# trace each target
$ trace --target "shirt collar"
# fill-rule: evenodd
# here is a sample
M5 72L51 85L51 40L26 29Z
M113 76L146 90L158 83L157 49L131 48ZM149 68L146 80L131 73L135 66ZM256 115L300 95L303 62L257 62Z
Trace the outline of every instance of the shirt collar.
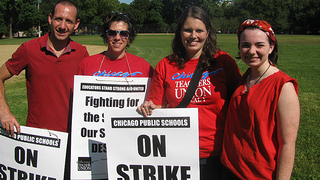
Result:
M51 53L55 54L53 50L49 47L48 42L48 40L50 33L48 33L42 38L41 39L40 44L40 48L42 49L46 49L48 51L53 52ZM63 56L63 54L71 52L71 51L76 49L72 48L73 46L72 42L74 42L69 38L70 41L69 42L67 46L64 50L62 54Z

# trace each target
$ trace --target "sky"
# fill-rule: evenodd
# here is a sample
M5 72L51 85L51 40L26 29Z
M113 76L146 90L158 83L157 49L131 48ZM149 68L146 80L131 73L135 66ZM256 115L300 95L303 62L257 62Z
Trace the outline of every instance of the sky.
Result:
M129 4L134 0L119 0L120 3L124 3Z

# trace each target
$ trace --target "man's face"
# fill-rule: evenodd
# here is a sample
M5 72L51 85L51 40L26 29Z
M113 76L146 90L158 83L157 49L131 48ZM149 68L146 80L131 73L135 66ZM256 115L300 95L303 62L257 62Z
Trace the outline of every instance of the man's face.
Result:
M81 20L77 19L76 20L77 11L76 7L72 6L67 6L60 4L58 4L55 8L55 13L53 17L51 13L48 18L49 23L51 26L51 37L59 41L64 41L68 40L69 36L76 30Z

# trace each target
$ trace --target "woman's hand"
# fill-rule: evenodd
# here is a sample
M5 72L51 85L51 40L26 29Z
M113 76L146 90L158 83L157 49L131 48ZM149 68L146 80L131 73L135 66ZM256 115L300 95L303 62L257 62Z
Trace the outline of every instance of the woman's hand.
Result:
M147 117L151 115L153 110L157 108L161 108L161 105L156 105L151 101L146 101L137 108L138 112L144 116Z

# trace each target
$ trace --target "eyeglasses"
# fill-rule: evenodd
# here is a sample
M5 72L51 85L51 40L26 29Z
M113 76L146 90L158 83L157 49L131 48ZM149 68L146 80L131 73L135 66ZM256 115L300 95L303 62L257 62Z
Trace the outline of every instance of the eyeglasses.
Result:
M123 30L119 31L108 29L106 32L108 37L114 38L117 34L120 34L120 37L125 39L129 37L130 31L128 30Z

